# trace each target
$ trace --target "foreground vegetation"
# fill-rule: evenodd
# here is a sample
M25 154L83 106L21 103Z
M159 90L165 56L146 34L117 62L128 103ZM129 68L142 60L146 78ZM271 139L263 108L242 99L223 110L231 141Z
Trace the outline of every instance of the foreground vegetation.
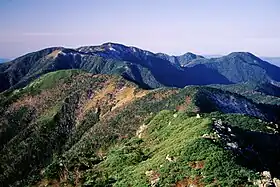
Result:
M0 150L0 185L5 186L21 186L25 185L42 186L55 186L59 185L78 186L171 186L189 185L206 186L232 186L236 185L245 186L253 185L260 176L258 172L269 170L274 178L280 175L278 170L280 154L279 147L280 142L278 133L279 109L270 105L258 104L240 95L214 88L190 86L183 89L167 88L152 90L142 90L135 85L119 77L104 75L93 75L75 70L70 71L59 71L47 74L24 88L0 94ZM231 129L221 131L215 123L222 120L222 129Z

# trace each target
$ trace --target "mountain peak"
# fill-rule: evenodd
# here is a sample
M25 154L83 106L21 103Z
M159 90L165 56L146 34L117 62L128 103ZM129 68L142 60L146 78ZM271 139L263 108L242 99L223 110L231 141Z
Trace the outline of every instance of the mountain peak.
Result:
M187 52L182 55L180 56L194 56L192 57L200 56L200 55L195 54L191 52ZM201 57L202 57L203 56L201 56Z
M249 52L233 52L228 55L223 57L222 58L222 59L227 58L231 59L237 62L240 62L238 61L242 60L242 62L244 62L256 64L262 64L264 61L259 58L253 54Z
M205 58L203 56L199 55L189 52L186 53L178 57L182 57L187 58L190 60L196 59L199 58Z
M111 42L107 42L100 45L103 47L128 47L122 44Z
M235 57L243 57L241 58L248 57L258 59L260 59L258 57L253 54L249 52L233 52L229 54L226 56Z

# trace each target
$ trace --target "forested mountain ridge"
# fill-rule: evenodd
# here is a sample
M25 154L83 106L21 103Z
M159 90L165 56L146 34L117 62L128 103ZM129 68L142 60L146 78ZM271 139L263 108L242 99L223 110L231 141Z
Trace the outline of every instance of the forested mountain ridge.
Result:
M229 84L245 82L279 82L280 78L279 72L280 68L262 60L250 53L240 52L232 53L226 56L208 59L191 53L187 53L181 56L171 56L161 53L157 54L134 47L130 47L119 44L111 43L106 43L99 46L87 46L74 49L70 49L59 47L50 48L28 54L18 58L8 63L0 64L0 79L1 83L0 92L10 88L19 88L25 86L33 80L46 73L63 69L80 69L95 74L113 74L120 75L126 79L134 82L144 88L156 88L165 86L170 87L183 87L187 85Z
M1 122L0 181L3 186L21 186L25 185L46 186L66 185L71 186L110 186L187 185L196 184L202 186L209 184L226 186L239 185L251 185L271 181L262 176L263 171L268 171L271 176L271 180L279 178L279 147L280 141L278 125L280 108L273 105L258 104L243 96L219 89L201 86L190 86L183 89L175 88L163 88L152 90L145 90L130 82L118 76L106 75L95 75L77 70L64 70L46 74L25 87L17 90L3 92L0 96L1 100L1 107L0 114Z

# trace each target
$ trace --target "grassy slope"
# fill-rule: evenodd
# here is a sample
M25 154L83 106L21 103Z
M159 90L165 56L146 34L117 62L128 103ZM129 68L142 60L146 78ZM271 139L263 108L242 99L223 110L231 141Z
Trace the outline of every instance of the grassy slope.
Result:
M117 181L113 186L148 186L151 181L150 177L146 175L147 171L153 171L159 178L158 184L161 186L168 186L174 184L184 183L189 185L194 184L202 185L211 184L232 186L232 185L249 183L247 179L255 175L247 169L236 164L233 158L235 157L230 151L226 151L220 146L207 139L201 137L204 134L211 133L211 127L212 121L208 118L204 118L198 119L194 117L190 117L182 113L175 113L171 111L162 111L152 119L147 125L147 129L143 139L134 138L126 143L116 146L109 152L108 157L99 167L108 172L108 176ZM171 162L166 159L167 155L175 159Z
M118 77L102 76L93 76L89 74L73 70L75 71L60 71L48 74L39 79L23 89L8 93L3 93L1 101L1 159L0 178L1 183L5 185L10 184L19 179L26 179L26 177L38 172L38 169L42 168L55 155L59 155L70 147L93 125L116 104L118 104L117 97L120 89L124 92L127 90L132 90L134 95L138 94L135 85L128 82ZM127 103L120 103L118 107L121 107ZM145 93L139 92L140 96ZM108 88L112 89L108 93Z
M63 159L59 159L51 165L47 173L52 175L59 176L58 170L61 172L59 164L63 162L63 167L67 168L67 172L63 174L65 176L59 180L65 181L66 177L70 183L75 184L77 181L91 185L103 185L118 182L114 185L127 185L129 182L127 176L138 173L129 170L138 162L145 161L150 154L146 152L149 150L149 145L141 144L144 150L142 148L131 146L133 148L123 149L124 144L120 144L118 148L112 148L117 150L112 156L110 152L107 160L105 156L112 146L119 143L120 141L129 139L134 137L136 131L143 122L153 118L157 112L162 110L163 108L175 110L175 108L183 112L197 111L196 107L193 102L188 100L190 98L194 98L198 88L191 87L179 91L175 89L167 95L168 88L154 91L142 98L130 104L126 108L104 121L101 121L89 130L77 144L65 154ZM251 118L243 115L237 116L233 115L230 119L234 121L237 126L241 125L240 120L242 123L243 127L260 130L266 128L265 125L255 120L250 120ZM146 168L142 168L141 172L135 178L139 177L139 184L148 180L147 177L143 177L143 173ZM221 183L232 183L229 179L221 180ZM75 180L76 172L80 173L82 177ZM125 166L119 163L129 164L127 168L123 171L122 168ZM239 180L239 176L235 176L233 180ZM113 173L117 173L118 176L109 176ZM124 156L125 161L118 160ZM136 182L136 178L129 180ZM247 174L253 174L247 170ZM141 142L142 141L132 140L131 141ZM124 152L127 155L120 155ZM239 182L243 181L242 176ZM256 128L254 124L259 124ZM113 160L110 160L110 154ZM227 159L232 158L232 154L231 157L227 157ZM106 173L103 169L108 170ZM116 168L121 167L120 170ZM101 164L98 166L95 164Z
M84 174L85 178L81 180L87 185L92 186L112 185L115 186L149 186L153 180L158 179L157 184L160 186L180 185L217 186L253 186L253 182L259 177L256 172L269 169L275 176L279 175L276 164L280 153L278 147L280 142L279 135L273 135L271 128L266 128L267 124L257 119L242 115L223 115L215 113L198 119L185 114L185 113L165 110L160 112L146 124L141 138L133 137L118 144L110 148L106 158L102 161L93 169L86 170ZM224 149L226 143L220 137L216 141L204 138L203 135L207 134L215 136L213 129L213 122L211 116L220 118L228 127L232 129L232 133L237 137L236 140L240 146L239 151L235 150ZM247 147L254 145L255 155L247 151ZM166 156L173 157L174 161L168 161ZM255 133L260 131L262 135ZM263 141L257 141L260 137ZM150 177L148 172L152 173Z
M184 89L159 89L151 91L142 90L121 78L103 75L95 76L78 71L59 71L44 76L25 88L1 95L1 134L7 134L9 127L13 127L13 131L4 139L1 151L0 182L5 185L9 184L20 185L26 182L36 184L37 186L49 184L66 184L71 185L99 183L101 185L126 185L133 182L133 185L150 183L149 179L144 172L151 169L161 175L159 184L170 184L191 182L198 182L202 184L215 183L223 184L246 183L248 176L253 177L252 171L258 171L253 167L246 167L251 170L246 169L232 159L234 153L224 150L223 146L201 138L201 134L210 132L211 116L200 119L190 117L200 110L210 112L222 109L207 100L204 93L223 94L228 94L215 89L195 87L188 87ZM244 130L254 130L255 124L259 126L256 130L265 132L267 124L259 123L249 117L230 115L226 120ZM148 129L142 139L135 138L136 132L142 124L148 124ZM189 165L196 165L191 161L203 161L203 168L196 170L191 169ZM178 162L168 163L165 159L167 155L178 157ZM25 110L33 112L28 119L22 122L22 116L26 116ZM272 159L268 166L273 165L278 160ZM178 117L174 118L175 111L179 111ZM250 141L255 142L256 138L254 135ZM213 113L221 118L220 113ZM222 165L216 168L210 165L217 166L222 163ZM260 145L259 151L264 151ZM210 159L209 164L204 162ZM277 156L277 152L271 153ZM264 154L263 159L268 158ZM235 171L242 169L240 173ZM228 171L228 175L222 171ZM25 179L18 183L19 179ZM264 169L261 166L258 170ZM171 111L161 111L166 109ZM239 123L245 121L249 123Z

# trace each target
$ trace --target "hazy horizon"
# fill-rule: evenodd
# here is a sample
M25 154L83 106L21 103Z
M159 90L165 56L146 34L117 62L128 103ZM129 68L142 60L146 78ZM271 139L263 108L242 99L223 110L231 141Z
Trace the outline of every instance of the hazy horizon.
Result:
M0 18L1 22L0 41L0 57L12 59L30 52L53 46L60 46L74 48L87 45L98 45L108 42L120 43L125 45L138 47L149 51L166 53L172 55L178 55L190 52L202 55L224 55L238 51L250 52L261 57L280 57L280 14L278 10L280 6L280 0L250 0L244 1L238 0L232 1L215 0L207 2L201 0L153 1L137 1L122 0L118 1L100 0L91 1L87 0L76 1L72 0L63 0L57 1L53 0L45 1L27 0L23 1L3 0L0 3Z

